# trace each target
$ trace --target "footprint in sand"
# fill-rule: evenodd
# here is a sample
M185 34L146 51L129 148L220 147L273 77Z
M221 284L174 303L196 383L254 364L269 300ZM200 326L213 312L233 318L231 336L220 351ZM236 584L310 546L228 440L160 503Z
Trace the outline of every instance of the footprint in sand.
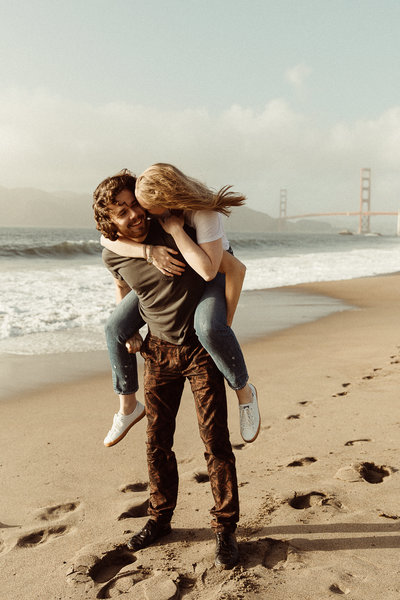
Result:
M122 520L132 518L138 518L146 516L148 513L149 499L148 497L144 499L139 499L135 502L126 506L124 511L119 515L118 520ZM142 482L144 481L131 484L122 485L118 490L122 493L127 493L131 492L135 493L139 492L143 492L147 490L149 486L148 482Z
M119 488L119 491L123 493L132 492L138 492L145 491L147 490L149 486L148 482L136 482L138 483L128 484L124 485Z
M101 552L101 557L98 556L97 548L92 551L88 550L88 547L80 552L72 561L66 575L68 583L72 585L81 584L85 584L89 582L96 584L101 584L107 582L118 574L122 568L135 562L136 558L132 553L128 551L125 545L118 545L107 551Z
M16 539L11 540L11 546L7 549L16 548L32 548L49 542L70 532L73 528L72 519L68 521L65 520L59 524L53 523L52 525L33 528L27 531L25 527L25 532ZM78 510L80 503L77 501L49 506L39 509L35 518L36 520L48 522L53 520L62 519ZM1 525L5 527L15 527L13 526Z
M207 472L205 471L199 471L194 473L193 474L193 479L198 483L204 483L209 482L209 476Z
M44 509L41 509L36 518L43 521L55 520L65 516L77 510L80 505L80 502L68 502L68 503L45 507Z
M345 396L349 393L348 392L347 390L343 390L339 392L336 392L338 393L332 395L332 397L340 397ZM352 384L349 382L344 382L346 383L342 383L342 388L347 388Z
M289 467L301 467L306 465L311 464L317 461L317 459L313 457L303 457L305 458L298 459L293 461L286 466Z
M305 510L315 506L333 506L336 508L342 508L341 502L336 499L332 496L329 496L324 493L316 491L313 491L306 494L300 495L295 494L293 498L288 499L288 504L293 508L297 510Z
M352 482L360 482L365 481L371 484L375 484L382 483L385 477L389 477L394 470L394 467L380 466L376 465L372 462L363 462L341 468L335 475L335 478L345 481Z
M385 477L390 476L392 469L388 467L384 466L378 466L371 462L364 462L359 464L359 472L362 478L369 483L374 484L381 483Z
M350 589L346 587L342 586L339 585L335 583L336 584L332 584L329 588L330 591L336 594L345 595L349 594L350 593Z
M269 570L277 571L289 568L294 569L300 566L300 556L297 550L285 540L275 539L267 537L240 543L241 557L241 563L247 572L259 565Z
M39 530L34 531L21 537L17 541L16 546L25 548L29 548L37 546L41 544L49 542L51 539L59 537L66 534L71 528L65 525L61 525L48 528L44 528Z
M150 567L139 566L138 570L130 567L137 561L133 553L128 551L125 546L121 544L113 547L111 550L105 551L98 548L87 548L82 550L73 560L66 574L68 584L75 587L83 586L85 590L85 596L89 588L94 589L95 597L100 599L116 597L125 594L137 598L156 598L160 600L173 600L179 596L178 582L179 576L176 572L156 573Z
M343 445L348 446L352 446L359 443L370 442L372 442L372 439L368 438L359 438L361 439L351 440L348 441Z
M265 552L262 563L264 567L270 569L277 570L281 569L285 567L287 562L290 546L288 542L282 540L278 540L270 538L265 538L264 540L266 547Z
M144 500L140 500L135 503L131 506L129 506L119 515L118 520L122 520L132 518L138 518L146 516L148 515L149 497Z
M124 567L135 562L136 558L124 548L116 548L116 549L106 553L102 558L95 562L95 563L88 571L88 575L94 582L99 583L107 582L118 574L121 570Z
M244 448L246 444L244 443L239 443L235 444L232 444L232 448L235 450L240 450Z
M174 600L180 597L178 586L176 582L178 575L174 578L164 574L152 574L145 578L143 576L143 572L139 573L132 573L129 577L124 576L118 577L102 588L97 596L99 598L109 598L128 593L129 597L142 598L157 598L157 600Z

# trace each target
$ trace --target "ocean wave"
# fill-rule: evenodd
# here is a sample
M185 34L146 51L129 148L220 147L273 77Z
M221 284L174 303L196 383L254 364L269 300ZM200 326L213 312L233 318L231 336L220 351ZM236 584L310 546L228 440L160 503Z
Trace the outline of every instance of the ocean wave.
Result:
M75 340L79 349L90 349L95 335L97 349L102 344L103 326L115 305L114 286L111 275L101 262L99 241L92 239L94 232L89 232L86 240L71 240L72 236L64 237L70 241L46 240L35 231L35 240L7 241L2 247L14 261L10 258L2 272L2 287L0 293L0 352L28 352L35 353L63 349L62 339ZM232 241L242 240L244 247L235 253L247 268L243 289L248 291L279 287L307 282L349 279L400 271L400 240L354 236L320 237L304 238L283 237L278 239L261 240L262 248L257 250L247 249L260 241L250 236L240 235L232 237ZM85 256L72 260L72 256L80 254ZM25 256L27 260L19 260L17 256ZM48 256L48 261L39 259Z
M400 246L392 249L363 249L346 252L311 253L288 256L251 259L246 262L247 270L243 290L253 290L280 287L320 281L330 281L351 279L400 272Z
M98 240L93 240L83 241L85 240L71 241L66 241L52 244L50 243L30 245L14 244L3 245L0 249L0 256L5 257L23 257L28 258L32 257L39 258L66 258L78 255L93 255L100 254L101 250L101 246Z

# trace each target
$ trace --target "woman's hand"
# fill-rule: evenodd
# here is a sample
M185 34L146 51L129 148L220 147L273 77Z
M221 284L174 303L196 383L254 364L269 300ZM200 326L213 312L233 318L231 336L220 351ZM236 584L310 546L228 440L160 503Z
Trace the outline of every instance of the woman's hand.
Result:
M140 351L143 342L143 338L138 331L136 334L126 341L125 345L129 353L135 353Z
M184 225L184 217L182 216L170 215L159 220L164 230L171 235L174 236L174 234L182 229Z
M171 255L179 253L175 250L174 250L165 246L154 246L152 249L153 265L165 275L170 276L177 275L181 275L185 268L185 263L178 260Z

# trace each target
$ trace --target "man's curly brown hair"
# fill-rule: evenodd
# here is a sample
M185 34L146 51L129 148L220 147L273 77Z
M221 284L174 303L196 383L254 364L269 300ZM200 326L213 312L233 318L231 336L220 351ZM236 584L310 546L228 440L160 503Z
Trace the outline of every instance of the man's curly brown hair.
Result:
M93 194L94 201L92 205L94 212L94 216L96 223L96 228L107 238L113 241L117 240L118 236L118 231L116 226L112 221L109 213L111 206L116 205L116 198L119 193L125 189L131 191L135 196L136 178L128 169L124 169L117 174L107 178L98 185Z

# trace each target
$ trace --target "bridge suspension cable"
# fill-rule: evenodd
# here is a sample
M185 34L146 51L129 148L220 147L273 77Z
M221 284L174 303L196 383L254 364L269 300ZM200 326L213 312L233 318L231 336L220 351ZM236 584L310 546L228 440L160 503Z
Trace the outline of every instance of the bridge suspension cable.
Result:
M318 213L307 213L287 216L287 208L288 194L287 189L280 189L279 217L279 231L283 231L286 220L305 218L318 217L343 216L359 216L359 224L358 233L363 234L370 233L370 217L379 215L388 216L398 216L397 229L397 234L400 235L400 211L371 211L371 168L362 168L360 179L360 207L359 211L346 211Z

